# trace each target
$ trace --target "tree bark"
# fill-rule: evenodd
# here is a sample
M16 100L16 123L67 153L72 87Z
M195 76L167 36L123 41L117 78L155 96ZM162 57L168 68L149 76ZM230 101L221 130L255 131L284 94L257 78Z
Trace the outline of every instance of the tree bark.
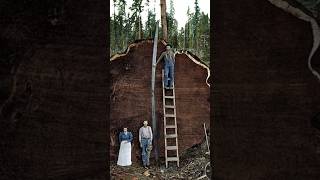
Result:
M168 41L168 35L167 26L166 11L166 0L160 0L161 12L161 21L163 38L167 43Z
M142 33L141 26L141 16L139 16L139 29L138 27L139 30L138 35L138 39L141 39L142 36L141 33L142 35L141 31Z

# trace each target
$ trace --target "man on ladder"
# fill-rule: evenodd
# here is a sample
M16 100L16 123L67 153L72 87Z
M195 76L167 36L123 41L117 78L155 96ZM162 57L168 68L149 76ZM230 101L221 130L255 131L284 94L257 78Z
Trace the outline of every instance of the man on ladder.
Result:
M165 162L167 168L169 162L176 162L179 168L179 162L178 141L178 137L176 117L175 93L174 71L175 59L175 53L171 50L171 46L167 43L166 50L160 56L155 63L155 56L154 59L153 70L162 58L164 60L164 71L162 76L163 80L162 86L163 86L163 113L164 122L163 120L164 125L165 155Z
M166 51L163 52L158 59L155 65L154 63L154 66L156 66L161 59L164 58L164 63L165 61L164 68L164 79L165 89L171 89L174 87L172 86L174 79L174 70L175 58L175 54L171 49L171 47L168 43L166 46Z

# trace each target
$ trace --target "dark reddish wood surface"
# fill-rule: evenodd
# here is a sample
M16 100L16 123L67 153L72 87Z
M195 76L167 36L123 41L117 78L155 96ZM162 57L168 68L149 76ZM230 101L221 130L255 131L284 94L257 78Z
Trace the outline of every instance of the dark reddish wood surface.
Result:
M118 134L125 125L129 130L133 132L134 137L133 156L133 161L140 161L140 151L138 139L138 131L144 120L148 120L149 124L152 125L151 114L151 67L153 43L150 41L143 41L138 43L130 50L128 54L111 61L111 66L110 70L112 79L111 82L111 96L110 101L111 105L110 116L111 140L110 153L111 160L116 160L119 147L118 140ZM209 97L209 87L206 83L207 74L207 70L193 62L185 54L178 54L176 57L175 73L176 107L180 153L191 146L201 142L204 138L203 123L205 122L208 128L210 125L209 118L210 114ZM158 63L156 74L156 111L158 123L159 141L160 156L164 156L163 119L161 70L164 64ZM158 46L158 57L165 48L163 44L159 41Z
M215 27L214 34L214 72L212 98L214 120L212 145L215 179L315 179L320 179L320 156L319 152L320 146L319 131L311 125L310 121L320 110L320 83L307 68L307 58L313 42L310 24L304 22L274 6L267 1L251 1L247 0L240 3L227 1L215 1L214 6ZM312 59L315 69L319 70L319 49L318 55Z
M107 171L107 150L108 91L109 87L108 82L109 73L106 46L107 29L106 28L107 6L105 1L88 1L82 0L78 1L36 1L7 1L1 3L2 10L11 11L10 15L1 15L0 21L1 45L1 53L0 84L0 107L2 107L0 115L0 179L105 179ZM48 10L62 3L65 7L63 23L53 27L48 20ZM11 51L14 62L8 66L9 56L3 54L4 50Z

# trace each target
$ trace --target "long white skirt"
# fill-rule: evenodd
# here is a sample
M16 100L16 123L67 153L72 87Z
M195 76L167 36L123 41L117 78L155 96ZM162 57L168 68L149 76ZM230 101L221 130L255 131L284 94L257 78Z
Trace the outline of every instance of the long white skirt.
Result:
M129 142L122 141L120 145L120 147L118 159L117 164L120 166L130 166L132 164L131 159L131 143Z

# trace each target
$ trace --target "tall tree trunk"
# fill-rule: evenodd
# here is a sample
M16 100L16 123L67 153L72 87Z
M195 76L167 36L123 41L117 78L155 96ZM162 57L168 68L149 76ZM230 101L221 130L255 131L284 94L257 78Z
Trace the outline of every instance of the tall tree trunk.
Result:
M118 41L117 26L117 22L118 24L115 11L116 6L114 6L114 36L115 48L115 52L119 51L118 50Z
M138 33L138 39L142 39L142 30L141 25L142 27L141 22L141 16L139 16L139 33L138 31L139 35Z
M187 33L186 29L188 28L185 26L184 33L184 49L188 48L187 47L187 34L185 33Z
M167 26L166 11L166 0L160 0L161 12L161 21L163 38L167 43L168 41L168 35Z

